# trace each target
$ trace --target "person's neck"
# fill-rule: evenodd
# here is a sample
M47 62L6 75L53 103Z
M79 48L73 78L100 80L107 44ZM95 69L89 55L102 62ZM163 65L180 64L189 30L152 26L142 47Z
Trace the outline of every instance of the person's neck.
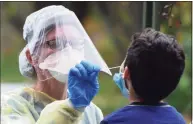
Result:
M65 84L63 84L53 79L49 79L51 80L43 81L44 82L38 81L36 84L33 88L34 88L34 90L46 93L48 95L51 97L53 97L55 99L59 100L66 99L67 97L67 86L66 82Z
M129 101L129 103L137 102L141 102L141 101L137 96L130 94Z
M142 99L140 98L136 95L131 94L129 98L129 102L130 104L133 103L138 102L142 102ZM162 100L161 99L158 103L160 102L161 103L165 102Z

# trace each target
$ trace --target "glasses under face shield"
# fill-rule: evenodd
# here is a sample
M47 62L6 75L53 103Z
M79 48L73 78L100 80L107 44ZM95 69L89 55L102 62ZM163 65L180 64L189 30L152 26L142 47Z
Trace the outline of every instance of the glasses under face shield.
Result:
M51 17L44 20L40 20L33 28L33 32L31 36L28 40L28 47L32 56L32 60L38 76L39 80L47 80L51 78L55 78L62 82L67 81L68 74L70 69L83 60L85 60L98 65L101 67L101 71L105 72L111 76L111 73L106 64L100 55L76 16L73 12L69 11L68 13L64 13L60 12L56 13Z

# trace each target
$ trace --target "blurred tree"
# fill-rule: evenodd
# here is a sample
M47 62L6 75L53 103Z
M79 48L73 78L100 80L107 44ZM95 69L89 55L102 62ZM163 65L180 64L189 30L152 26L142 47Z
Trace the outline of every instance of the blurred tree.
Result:
M114 2L96 2L96 4L98 8L98 10L101 14L105 23L107 26L108 32L113 42L118 50L120 57L121 58L119 62L122 62L125 56L126 50L130 41L131 35L135 32L137 32L141 30L142 28L142 9L138 9L141 8L143 8L143 2L118 2L120 3Z
M45 2L35 2L35 6L36 10L38 10L44 7L52 5L63 5L67 8L71 10L76 13L77 16L82 23L84 19L87 15L89 11L89 8L90 2L82 2L84 1L78 2L79 1L75 2L71 2L57 1L49 1Z

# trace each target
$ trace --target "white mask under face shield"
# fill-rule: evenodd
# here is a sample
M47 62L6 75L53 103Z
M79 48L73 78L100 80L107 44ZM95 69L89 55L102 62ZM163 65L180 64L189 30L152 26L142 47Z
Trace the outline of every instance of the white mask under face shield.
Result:
M51 8L55 10L44 11L44 17L42 20L38 20L36 25L33 26L33 32L30 38L28 38L28 47L32 56L33 61L35 67L40 68L39 74L41 73L39 80L46 80L54 77L56 79L63 83L67 82L67 78L68 76L69 70L81 61L84 60L88 61L92 63L100 66L102 71L110 75L112 75L107 65L100 55L89 37L83 27L74 13L65 8L61 6Z
M47 57L44 61L45 62L40 63L39 66L42 69L48 69L48 70L54 78L61 82L67 82L68 78L68 73L72 67L79 63L83 60L84 60L84 53L79 51L75 49L72 49L70 46L62 50L52 54Z

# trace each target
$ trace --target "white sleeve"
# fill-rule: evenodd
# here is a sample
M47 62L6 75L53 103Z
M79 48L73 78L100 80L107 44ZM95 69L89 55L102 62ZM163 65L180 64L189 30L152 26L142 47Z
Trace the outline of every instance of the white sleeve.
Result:
M100 123L103 119L103 114L100 108L96 106L96 114L97 124L101 124Z

